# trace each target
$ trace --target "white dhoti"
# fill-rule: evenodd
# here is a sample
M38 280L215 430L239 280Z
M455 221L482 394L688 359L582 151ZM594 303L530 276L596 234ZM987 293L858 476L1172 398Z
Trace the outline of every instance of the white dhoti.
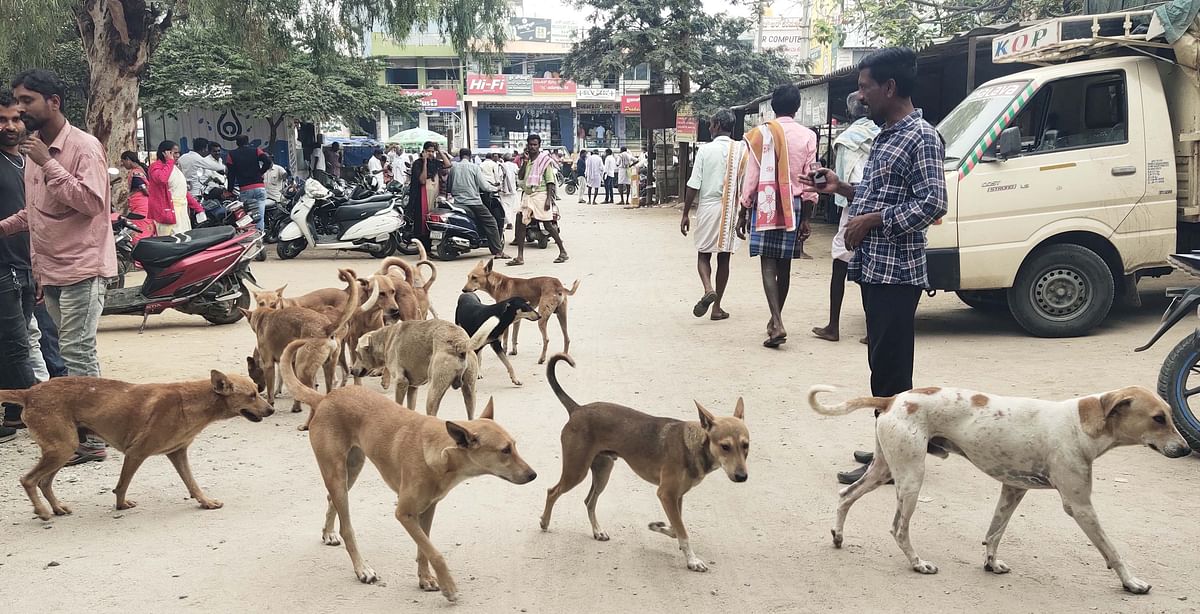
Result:
M515 223L516 214L520 208L521 196L519 191L500 195L500 201L504 211L506 223L511 224Z
M552 204L548 211L545 206L547 196L546 192L536 192L522 195L520 211L522 216L522 222L527 225L533 220L548 222L554 221L557 213L557 204Z
M700 201L695 209L695 221L692 229L696 250L701 253L713 253L736 252L741 244L741 240L737 238L735 230L737 217L736 203L723 204L720 200Z
M845 240L845 233L849 218L849 206L841 207L841 215L839 219L838 229L833 238L831 255L834 259L849 263L854 253L854 252L846 247Z

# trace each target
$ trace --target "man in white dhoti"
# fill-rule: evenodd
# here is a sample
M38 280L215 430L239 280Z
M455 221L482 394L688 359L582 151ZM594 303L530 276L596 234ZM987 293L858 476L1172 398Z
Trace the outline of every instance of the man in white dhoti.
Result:
M698 255L697 266L705 294L693 309L693 316L701 317L711 309L711 320L725 320L730 315L721 308L721 301L728 281L730 256L742 244L735 231L738 214L738 198L745 169L745 143L730 139L737 118L730 109L722 109L712 116L709 127L714 140L699 147L687 186L680 229L684 237L692 229ZM715 290L712 279L711 255L717 253L717 269ZM694 229L689 214L694 207L696 211Z

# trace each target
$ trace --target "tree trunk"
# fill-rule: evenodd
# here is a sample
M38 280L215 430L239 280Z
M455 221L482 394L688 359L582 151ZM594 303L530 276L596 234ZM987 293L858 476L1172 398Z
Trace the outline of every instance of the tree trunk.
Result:
M75 15L84 52L89 64L89 105L86 116L88 129L100 142L110 163L115 165L124 151L138 149L136 142L140 81L149 58L172 21L172 9L167 9L164 15L160 9L144 0L82 0Z

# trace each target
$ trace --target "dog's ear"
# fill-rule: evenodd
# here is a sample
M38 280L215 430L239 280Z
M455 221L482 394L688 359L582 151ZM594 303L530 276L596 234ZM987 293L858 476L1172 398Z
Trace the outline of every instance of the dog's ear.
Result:
M216 393L223 396L232 394L234 391L234 386L227 376L221 372L213 369L210 373L210 378L213 388Z
M1098 398L1094 397L1083 398L1079 401L1078 410L1081 426L1086 434L1092 437L1098 437L1104 433L1110 419L1129 407L1133 399L1122 391L1114 391L1105 394Z
M484 268L484 272L489 273L493 272L494 258L490 258Z
M479 438L463 427L454 422L446 421L446 427L447 431L456 444L459 449L473 449L479 446Z
M706 430L710 430L713 426L715 422L715 419L712 413L702 406L698 401L694 401L698 410L701 426Z
M489 397L489 400L484 410L480 415L480 419L494 420L494 397Z
M278 297L282 299L284 291L286 289L287 285L288 284L284 284L284 285L280 287L276 290L275 291Z
M744 420L744 401L742 397L738 397L733 416L740 420Z

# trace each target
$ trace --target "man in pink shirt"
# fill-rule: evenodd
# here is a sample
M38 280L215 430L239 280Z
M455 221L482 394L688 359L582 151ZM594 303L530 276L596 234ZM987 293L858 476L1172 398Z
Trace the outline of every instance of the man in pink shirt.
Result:
M741 198L743 207L736 232L744 238L748 228L750 232L750 256L761 256L760 264L764 288L771 317L767 327L765 347L776 348L786 342L787 333L782 320L782 312L790 287L791 260L803 257L803 240L809 234L809 219L817 194L802 190L801 177L809 173L815 161L817 144L815 133L792 119L801 105L800 91L794 84L783 84L774 89L771 104L777 119L767 122L746 134L748 153Z
M117 275L116 256L110 222L110 198L105 151L96 138L70 125L63 114L66 87L53 73L40 69L22 71L11 83L26 129L35 132L18 147L28 162L24 175L26 209L0 221L0 237L29 230L33 273L44 294L47 309L60 330L60 349L70 376L100 376L96 347L96 336L108 279ZM105 460L105 443L89 436L68 464Z

